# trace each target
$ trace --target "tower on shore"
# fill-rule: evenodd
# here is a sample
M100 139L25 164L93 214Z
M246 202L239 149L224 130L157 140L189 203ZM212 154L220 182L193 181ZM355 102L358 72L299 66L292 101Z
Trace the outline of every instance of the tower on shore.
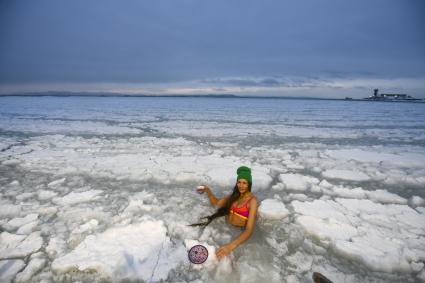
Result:
M379 89L374 89L374 96L375 98L378 97L378 93Z

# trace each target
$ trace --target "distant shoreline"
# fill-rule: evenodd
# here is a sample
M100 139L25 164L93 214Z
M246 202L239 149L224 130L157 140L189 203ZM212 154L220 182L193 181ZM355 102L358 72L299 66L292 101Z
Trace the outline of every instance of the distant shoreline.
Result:
M382 100L376 101L364 99L346 98L328 98L306 97L280 96L251 96L245 95L223 94L206 94L204 95L200 94L198 95L194 94L190 95L176 94L170 94L166 95L160 94L156 95L144 94L134 94L108 93L98 93L76 92L41 92L39 93L34 93L8 94L0 95L0 99L2 97L112 97L135 98L222 98L251 99L284 99L291 100L316 100L339 101L350 101L377 102L399 102L420 103L424 103L425 99L421 99L413 101L409 101L397 100L399 101Z
M185 95L181 94L169 95L156 95L134 94L136 95L128 94L118 94L88 93L65 93L61 94L53 93L27 93L23 94L10 94L0 95L0 97L108 97L145 98L143 97L150 98L241 98L270 99L292 99L315 100L343 100L345 99L322 98L308 97L270 96L258 96L236 95L217 95L213 94L201 95Z

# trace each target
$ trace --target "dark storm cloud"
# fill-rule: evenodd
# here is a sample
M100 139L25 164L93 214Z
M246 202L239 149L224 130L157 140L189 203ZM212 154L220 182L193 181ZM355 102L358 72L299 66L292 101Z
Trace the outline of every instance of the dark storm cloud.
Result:
M172 82L221 77L264 77L264 81L240 79L232 82L236 85L247 85L278 86L285 82L272 77L277 75L309 76L327 74L336 74L343 77L352 74L375 77L425 77L424 1L405 0L346 1L334 0L320 1L173 1L61 1L57 0L17 1L0 1L0 83L38 82Z

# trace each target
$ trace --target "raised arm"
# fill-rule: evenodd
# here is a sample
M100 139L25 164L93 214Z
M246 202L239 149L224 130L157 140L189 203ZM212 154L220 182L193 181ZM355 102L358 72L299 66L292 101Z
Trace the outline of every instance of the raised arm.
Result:
M197 190L202 193L205 192L206 192L211 203L212 204L215 206L220 207L224 205L227 199L227 197L225 197L221 199L219 199L214 195L209 187L205 185L201 185L204 187Z
M226 256L240 245L246 241L251 235L254 229L256 218L257 211L258 205L257 200L255 197L250 200L249 205L249 214L246 226L245 225L245 230L237 237L234 240L227 244L222 246L216 251L216 255L218 259L220 259L225 256Z

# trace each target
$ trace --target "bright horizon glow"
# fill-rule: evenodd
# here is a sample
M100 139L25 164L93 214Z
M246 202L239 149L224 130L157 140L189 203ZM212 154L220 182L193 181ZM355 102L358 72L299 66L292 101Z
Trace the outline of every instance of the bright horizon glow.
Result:
M383 79L360 78L354 79L315 79L295 77L282 78L246 77L248 78L232 77L210 80L181 82L171 83L50 83L34 83L2 85L0 89L0 95L16 95L32 93L55 92L84 93L88 94L103 93L133 95L222 95L231 94L239 96L260 96L295 97L338 98L342 99L346 97L363 98L370 96L374 88L378 88L381 93L403 93L419 98L425 98L425 79L420 78L416 79L409 78ZM263 81L272 80L276 82L272 85L262 84ZM246 82L244 86L231 85L242 81Z

